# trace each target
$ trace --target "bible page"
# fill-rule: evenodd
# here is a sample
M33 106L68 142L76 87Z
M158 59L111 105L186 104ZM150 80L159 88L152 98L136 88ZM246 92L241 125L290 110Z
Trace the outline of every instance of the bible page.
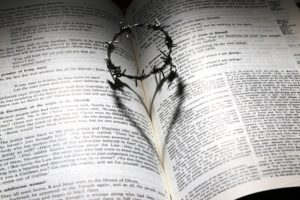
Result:
M153 122L159 143L161 159L163 159L165 170L173 199L233 199L252 193L275 188L300 186L299 138L300 124L299 116L300 78L298 57L299 31L299 19L294 2L272 1L197 1L167 1L150 0L146 1L134 1L128 11L127 18L130 23L150 23L157 19L164 25L176 44L172 57L180 76L185 82L185 99L176 123L170 126L175 110L180 104L180 99L175 95L176 83L166 84L154 101L153 112ZM139 67L145 69L162 63L159 56L159 51L164 45L164 39L156 36L152 33L137 32L135 45ZM155 77L144 83L147 98L151 99L156 87ZM168 141L164 138L168 135Z
M120 29L119 22L125 19L123 14L111 1L61 0L27 1L1 1L0 6L0 198L5 200L22 199L40 200L49 199L166 199L165 187L160 174L161 168L154 149L145 139L145 135L151 139L152 127L147 113L136 94L125 88L123 93L116 92L124 108L120 110L116 103L113 92L106 80L113 81L104 60L107 55L107 49L103 46L105 41L111 41L113 37ZM135 73L136 69L129 41L124 38L113 53L112 60L117 64L122 63L129 73ZM134 83L128 83L143 99L143 92L140 86L136 87Z

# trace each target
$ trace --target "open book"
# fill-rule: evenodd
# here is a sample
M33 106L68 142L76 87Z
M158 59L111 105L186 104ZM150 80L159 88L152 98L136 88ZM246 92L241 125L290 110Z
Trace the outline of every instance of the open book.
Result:
M127 10L126 18L119 8L110 1L82 0L29 0L23 1L11 0L0 3L0 199L23 199L39 200L48 199L131 199L235 199L249 194L271 189L300 186L300 41L299 11L293 1L265 0L236 1L172 0L134 1ZM176 95L176 80L170 85L164 84L155 98L149 115L150 103L157 86L157 77L151 77L135 85L134 81L124 80L132 89L116 93L124 106L121 110L114 100L113 91L107 81L112 79L104 61L107 52L103 44L108 41L120 30L120 20L124 24L153 23L155 19L168 26L166 29L177 45L171 55L185 86L184 103ZM129 73L141 72L161 63L160 52L164 45L164 40L153 35L151 31L141 30L134 33L135 38L122 39L112 58L115 63L124 66ZM177 105L181 106L176 122L170 127Z

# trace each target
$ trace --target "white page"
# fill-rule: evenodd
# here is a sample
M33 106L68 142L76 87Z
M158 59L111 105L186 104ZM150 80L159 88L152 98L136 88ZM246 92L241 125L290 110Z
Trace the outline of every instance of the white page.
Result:
M131 23L152 23L156 17L164 25L170 25L167 29L178 46L174 51L173 58L178 68L179 75L185 80L186 88L186 100L182 108L181 116L171 130L167 129L172 118L173 113L178 104L178 98L174 95L176 83L169 90L166 86L154 103L154 122L162 156L166 153L164 162L169 181L171 191L174 199L232 199L255 192L273 188L299 186L299 135L300 124L298 115L299 89L300 80L295 51L287 41L288 37L283 34L269 5L262 1L233 2L227 1L218 2L194 1L174 1L170 2L150 1L135 1L129 9L127 17ZM153 59L159 54L159 50L163 44L163 40L151 35L143 34L137 39L136 48L139 55L138 64L141 68L159 63L158 59ZM151 79L145 82L144 86L150 100L155 88L155 80ZM164 137L170 133L170 139L164 152ZM293 39L299 44L298 35L293 35ZM299 15L289 18L294 20L299 19ZM289 13L288 7L283 7L283 11Z
M120 10L109 1L8 1L0 3L0 132L0 199L64 199L68 198L87 199L112 198L142 198L165 199L165 190L160 174L160 165L154 151L141 134L141 129L150 139L152 128L147 113L135 94L127 90L125 96L118 92L127 110L122 112L117 106L107 80L112 80L104 61L107 49L103 47L104 41L111 41L114 34L119 31L119 22L124 19ZM112 56L112 60L117 64L122 63L129 73L136 72L129 42L125 39ZM143 95L140 85L136 88L133 83L127 83L132 85L137 94ZM132 122L125 116L131 116ZM140 128L136 129L136 123Z

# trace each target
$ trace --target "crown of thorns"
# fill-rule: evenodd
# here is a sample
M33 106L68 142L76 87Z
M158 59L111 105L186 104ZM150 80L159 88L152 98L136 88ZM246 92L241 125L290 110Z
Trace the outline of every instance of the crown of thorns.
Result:
M166 30L165 31L166 26L162 26L157 19L154 23L150 24L138 23L138 24L122 26L122 23L120 23L120 31L114 35L113 39L109 42L105 42L103 46L107 48L107 57L105 61L113 79L115 82L119 80L120 77L125 77L129 79L135 80L136 87L137 85L137 81L141 81L147 78L152 75L161 74L165 78L164 70L169 66L169 72L167 77L171 82L177 75L177 70L175 65L173 64L171 55L173 47L177 46L174 44L172 39ZM164 42L167 48L167 52L160 50L162 56L160 57L163 61L163 65L159 67L154 65L152 69L147 73L143 70L141 74L137 73L136 75L128 74L126 73L126 69L122 70L121 66L117 66L113 63L111 59L111 55L115 49L115 44L118 43L118 39L121 35L126 34L127 39L130 35L134 38L132 30L138 28L146 28L147 30L151 30L157 32L155 35L156 36L164 39Z

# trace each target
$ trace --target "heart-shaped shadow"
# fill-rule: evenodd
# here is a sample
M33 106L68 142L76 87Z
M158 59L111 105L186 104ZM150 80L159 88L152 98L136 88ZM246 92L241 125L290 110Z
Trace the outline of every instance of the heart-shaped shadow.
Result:
M171 73L166 77L160 78L159 82L156 77L156 88L152 98L150 106L148 111L146 104L141 96L133 89L127 84L123 82L117 78L115 79L115 83L108 81L109 84L113 91L113 97L115 100L115 102L118 107L133 125L137 128L139 133L146 141L156 154L161 162L163 168L164 166L164 159L166 150L166 146L171 137L171 131L174 125L177 121L180 116L182 109L182 105L185 99L185 85L180 77L175 73ZM132 117L128 115L126 111L128 107L123 103L120 97L117 93L117 91L122 92L125 96L124 89L126 88L133 92L138 98L140 102L143 106L152 122L152 114L154 102L156 98L158 93L162 90L163 86L166 82L169 82L169 87L176 78L177 80L177 85L175 94L178 99L178 103L174 111L168 128L165 137L161 154L161 157L155 147L154 143L143 130L138 124Z

